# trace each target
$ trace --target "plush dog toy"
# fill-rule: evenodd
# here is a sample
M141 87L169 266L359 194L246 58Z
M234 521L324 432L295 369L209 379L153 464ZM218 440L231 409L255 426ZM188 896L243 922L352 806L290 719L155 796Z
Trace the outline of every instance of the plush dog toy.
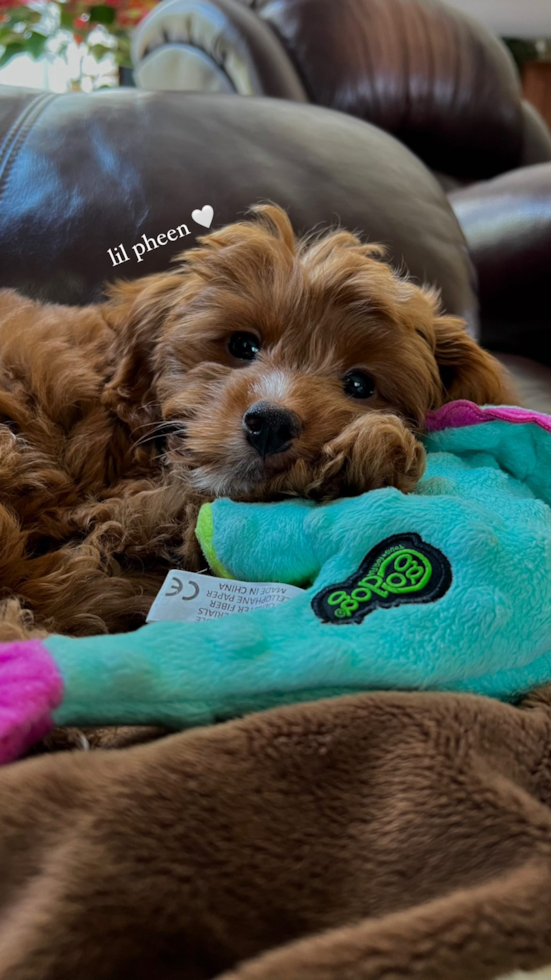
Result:
M58 636L0 646L0 761L15 758L52 725L165 724L179 729L285 703L373 689L455 690L514 700L535 686L551 681L551 418L514 408L480 408L468 402L454 402L429 417L427 472L410 496L389 488L321 505L298 499L274 504L239 504L223 498L203 507L196 532L214 574L229 578L290 583L306 590L279 607L197 623L159 622L129 634L75 639Z

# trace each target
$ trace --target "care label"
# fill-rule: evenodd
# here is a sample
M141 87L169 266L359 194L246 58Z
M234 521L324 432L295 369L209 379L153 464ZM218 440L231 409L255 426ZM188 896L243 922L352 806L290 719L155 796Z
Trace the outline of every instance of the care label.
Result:
M149 611L147 622L173 621L190 622L198 622L211 620L234 614L251 612L255 610L274 607L302 593L303 589L289 585L274 583L254 583L218 578L207 575L171 569Z

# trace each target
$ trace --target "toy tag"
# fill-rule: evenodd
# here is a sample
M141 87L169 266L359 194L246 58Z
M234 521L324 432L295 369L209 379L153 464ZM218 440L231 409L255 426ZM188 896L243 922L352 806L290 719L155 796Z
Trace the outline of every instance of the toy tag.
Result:
M302 593L303 589L290 585L274 583L253 583L227 579L221 579L207 575L188 572L180 570L170 570L149 611L147 622L171 621L192 622L207 621L238 613L246 613L259 609L274 607Z

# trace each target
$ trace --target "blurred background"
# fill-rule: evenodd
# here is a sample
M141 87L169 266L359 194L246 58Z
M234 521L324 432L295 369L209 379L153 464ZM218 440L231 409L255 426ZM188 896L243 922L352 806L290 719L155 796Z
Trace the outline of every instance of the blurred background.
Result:
M108 0L100 4L77 0L33 0L26 2L0 1L0 84L27 87L59 92L135 85L132 67L131 43L136 28L157 4L157 0ZM551 0L449 0L449 5L473 17L503 40L509 49L520 74L525 98L535 106L551 127ZM277 3L257 3L253 0L240 0L247 7L277 8ZM175 78L170 86L163 84L161 69L157 87L179 88ZM194 88L193 79L188 77L185 88ZM186 6L200 9L201 3ZM340 0L332 0L337 8Z
M98 88L132 84L130 53L130 38L135 27L155 4L155 0L109 0L105 3L97 4L75 0L35 0L29 3L0 0L0 84L29 87L57 92L81 90L90 91Z

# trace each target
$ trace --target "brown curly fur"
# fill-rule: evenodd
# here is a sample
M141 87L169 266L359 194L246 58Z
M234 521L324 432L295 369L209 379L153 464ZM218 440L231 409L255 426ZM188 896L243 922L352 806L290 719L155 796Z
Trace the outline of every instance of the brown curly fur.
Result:
M109 288L107 302L86 309L40 304L8 290L0 291L0 594L0 640L49 631L77 634L128 629L141 624L167 570L175 562L196 569L202 560L192 531L200 501L224 494L242 500L267 500L290 494L323 498L391 485L408 492L424 470L424 451L416 436L423 431L426 412L455 397L497 403L511 399L497 363L467 335L462 320L440 314L437 293L402 279L382 260L382 250L342 230L317 239L296 240L286 214L273 205L256 208L254 220L231 225L206 237L200 247L183 254L174 270ZM300 416L301 432L288 449L264 460L243 438L242 415L261 397L284 405ZM366 402L348 398L341 383L346 370L360 366L374 377L377 391ZM237 364L228 351L228 337L237 330L255 333L263 345L256 360Z

